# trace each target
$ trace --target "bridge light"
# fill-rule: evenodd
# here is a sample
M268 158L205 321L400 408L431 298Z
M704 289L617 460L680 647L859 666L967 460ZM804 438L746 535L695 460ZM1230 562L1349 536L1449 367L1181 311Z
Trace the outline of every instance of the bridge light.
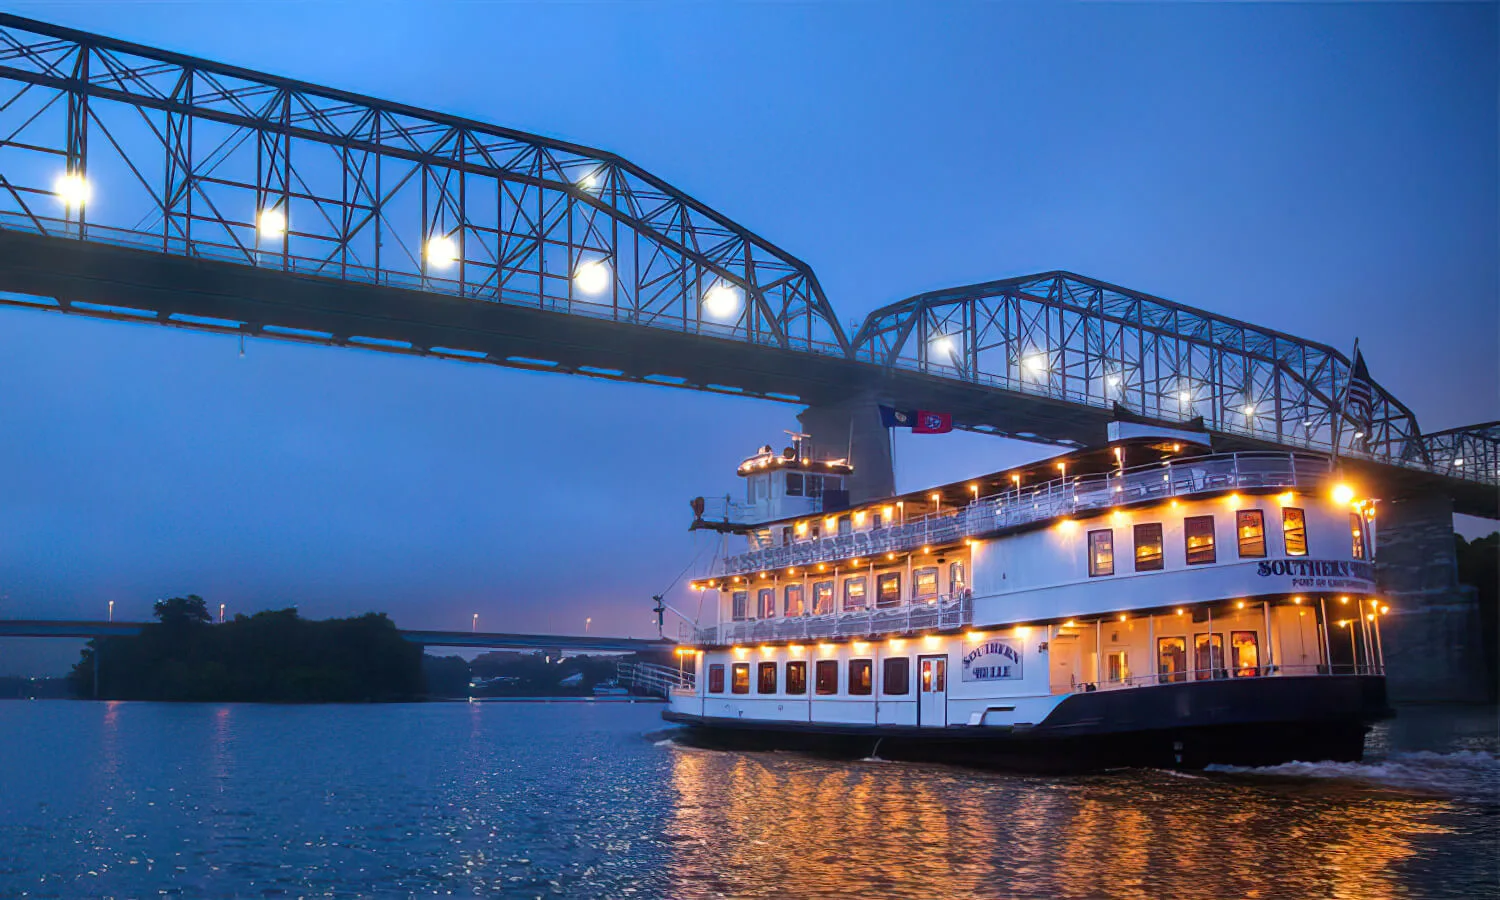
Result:
M1046 355L1041 353L1037 353L1022 359L1022 368L1034 375L1043 375L1048 373L1048 363Z
M1179 401L1184 404L1192 402L1192 394L1188 391L1181 391L1178 396Z
M601 260L595 260L580 264L575 271L573 281L580 291L586 294L595 295L600 294L608 288L612 274L607 264Z
M67 208L80 208L90 199L91 187L85 177L79 173L69 172L59 176L54 185L54 192Z
M259 214L257 222L257 229L260 236L267 238L277 238L283 236L287 230L287 219L285 214L282 210L273 207L262 209Z
M941 354L955 355L957 350L957 344L951 336L939 334L931 342L932 349Z
M1464 464L1464 459L1460 457L1454 459L1453 462L1454 467L1461 468Z
M1354 499L1355 493L1352 487L1345 483L1341 483L1333 487L1332 496L1335 501L1341 504L1348 504Z
M1119 375L1111 374L1113 375L1108 376L1107 381L1110 387L1117 387L1121 384L1121 379Z
M1359 439L1363 439L1365 435L1363 431L1354 431L1354 438L1358 440Z
M433 235L426 244L425 255L429 264L437 268L446 268L457 262L459 256L457 243L450 235Z
M1243 408L1243 412L1246 418L1252 418L1256 411L1254 404L1247 403Z
M739 291L732 285L721 281L716 283L704 294L703 301L704 310L711 316L718 319L729 319L735 317L739 310L741 300Z
M600 187L601 181L598 174L599 170L595 169L582 176L577 183L578 187L585 191L591 192L596 190Z

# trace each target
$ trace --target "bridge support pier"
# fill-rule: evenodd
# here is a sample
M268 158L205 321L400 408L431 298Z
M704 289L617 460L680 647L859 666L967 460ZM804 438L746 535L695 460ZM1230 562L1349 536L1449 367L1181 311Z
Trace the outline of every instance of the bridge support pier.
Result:
M1391 614L1381 622L1389 695L1393 701L1420 702L1483 702L1489 694L1480 641L1480 616L1474 590L1457 582L1452 500L1444 495L1430 494L1399 499L1381 505L1377 528L1376 570L1378 587L1391 606Z
M878 408L879 402L873 395L864 394L851 397L832 405L809 406L798 417L802 432L809 434L815 453L821 456L848 457L854 470L847 483L851 503L856 504L896 493L890 433L882 424Z

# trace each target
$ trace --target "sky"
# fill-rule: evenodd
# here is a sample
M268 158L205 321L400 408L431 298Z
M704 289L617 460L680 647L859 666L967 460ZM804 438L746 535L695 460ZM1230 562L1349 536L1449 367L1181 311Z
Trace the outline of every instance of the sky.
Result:
M1500 17L1495 4L1019 4L362 2L343 3L11 2L3 8L22 15L606 149L624 156L809 263L846 326L878 307L924 290L1064 268L1349 350L1357 336L1375 378L1412 408L1426 431L1500 418ZM708 561L708 540L688 533L689 498L738 490L735 464L797 423L790 405L358 351L250 341L242 359L232 338L0 309L0 617L100 618L113 598L118 619L147 618L154 599L193 591L235 613L294 605L312 617L386 610L404 627L482 629L571 633L654 634L650 595L667 589L677 607L696 607L678 574ZM898 488L992 471L1051 451L978 435L899 438ZM77 656L77 643L0 641L0 675L57 672Z

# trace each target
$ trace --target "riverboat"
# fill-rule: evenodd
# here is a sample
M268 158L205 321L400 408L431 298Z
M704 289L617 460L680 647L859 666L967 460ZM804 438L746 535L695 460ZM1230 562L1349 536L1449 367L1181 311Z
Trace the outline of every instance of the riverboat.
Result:
M969 480L852 504L846 489L850 460L818 457L802 434L780 453L767 446L738 465L745 500L726 498L714 510L697 498L692 527L719 533L722 552L709 575L692 585L704 593L702 620L685 628L677 651L682 674L663 717L686 726L689 740L755 746L802 747L886 758L932 758L1044 770L1129 765L1193 768L1215 763L1265 766L1295 760L1360 760L1369 724L1387 714L1380 621L1389 608L1376 592L1374 570L1375 501L1358 497L1325 457L1285 452L1214 452L1205 433L1116 422L1106 444Z

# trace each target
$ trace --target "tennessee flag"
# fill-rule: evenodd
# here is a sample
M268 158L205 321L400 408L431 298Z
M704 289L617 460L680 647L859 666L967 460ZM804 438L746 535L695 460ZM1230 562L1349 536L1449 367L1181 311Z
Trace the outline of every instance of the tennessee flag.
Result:
M915 414L915 420L912 430L914 434L938 434L951 432L953 427L951 414L920 410Z

